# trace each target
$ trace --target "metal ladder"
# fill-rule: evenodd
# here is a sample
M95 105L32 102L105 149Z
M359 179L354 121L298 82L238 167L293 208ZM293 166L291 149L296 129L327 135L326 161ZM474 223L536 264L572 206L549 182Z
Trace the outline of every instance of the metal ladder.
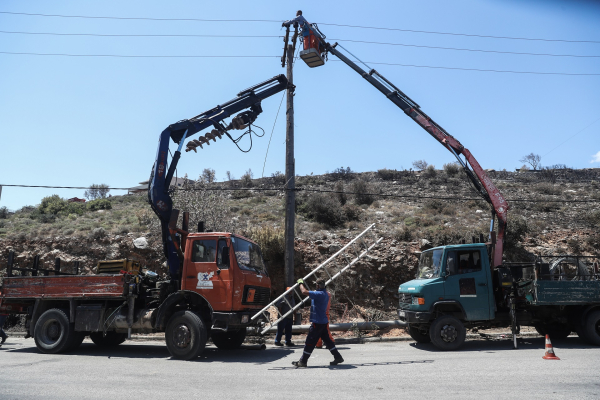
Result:
M303 278L305 287L310 290L307 284L307 279L316 274L322 271L329 277L325 284L327 286L351 267L360 259L365 256L368 252L381 242L382 236L378 240L373 229L376 224L372 224L328 259ZM300 284L296 283L281 295L254 315L251 319L252 321L261 316L266 317L267 322L260 333L262 335L266 333L269 329L294 312L310 299L307 297L303 298L298 289ZM268 310L277 303L283 298L291 309L283 315L277 310L278 317L275 321L271 321L271 315ZM339 256L342 256L346 263L345 266L336 268L336 265L330 266L328 271L327 266ZM300 301L293 307L287 297L292 291ZM369 246L365 240L366 233L371 233L373 237L373 243ZM354 253L354 258L350 260L350 257L345 253L350 247Z

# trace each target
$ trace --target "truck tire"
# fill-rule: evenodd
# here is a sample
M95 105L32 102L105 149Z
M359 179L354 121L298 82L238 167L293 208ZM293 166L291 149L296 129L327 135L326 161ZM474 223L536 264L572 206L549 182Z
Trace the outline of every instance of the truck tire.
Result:
M207 340L207 330L202 320L198 315L191 311L185 310L176 313L169 319L165 333L165 338L167 347L172 357L177 359L188 360L194 359L202 353L205 347Z
M127 337L127 333L118 333L114 331L108 331L105 336L102 332L94 332L90 333L90 338L93 342L95 344L100 347L113 347L117 346L121 344L125 341Z
M418 343L430 343L431 339L429 334L429 330L425 330L420 328L420 327L412 325L409 325L407 330L408 330L409 335Z
M600 346L600 310L596 310L589 313L586 318L585 324L582 328L583 333L587 342L596 346Z
M564 324L535 324L534 327L537 332L542 336L549 335L551 340L564 340L570 335L572 331L572 327L568 325Z
M246 330L247 329L243 328L238 331L232 332L222 332L216 331L211 333L211 336L213 343L217 347L222 350L227 350L238 349L243 343L245 339L246 335Z
M64 311L60 309L49 309L43 313L37 321L34 330L34 339L37 347L42 353L53 354L69 350L75 336L74 325L70 323L69 319Z
M460 320L452 316L446 315L442 315L434 321L430 328L429 333L431 341L438 349L446 351L455 350L459 348L464 343L466 336L466 329Z

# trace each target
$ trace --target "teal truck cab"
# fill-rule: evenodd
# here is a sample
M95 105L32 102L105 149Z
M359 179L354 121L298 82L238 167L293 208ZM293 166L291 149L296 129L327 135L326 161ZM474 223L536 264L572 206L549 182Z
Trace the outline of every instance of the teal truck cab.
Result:
M600 346L600 276L598 272L598 261L592 257L572 256L544 257L530 263L510 263L491 269L489 252L490 244L474 243L438 247L425 251L421 255L415 279L400 285L398 315L400 320L405 323L412 338L421 343L431 342L438 348L444 350L455 350L464 343L467 329L483 329L497 327L512 327L514 347L521 326L534 326L540 334L548 334L557 339L564 338L575 330L584 341Z

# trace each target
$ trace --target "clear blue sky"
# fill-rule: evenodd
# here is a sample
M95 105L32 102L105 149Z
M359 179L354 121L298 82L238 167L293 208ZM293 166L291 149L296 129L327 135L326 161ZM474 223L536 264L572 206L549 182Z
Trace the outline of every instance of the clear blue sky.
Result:
M146 55L277 56L272 58L146 58L80 57L0 54L0 98L1 184L76 186L104 183L114 187L130 187L148 178L155 155L158 136L167 125L198 114L234 97L240 90L286 71L279 64L283 41L279 38L129 37L37 35L5 32L147 35L284 35L279 22L216 22L44 17L0 13L0 52L85 55ZM436 67L600 75L600 1L552 0L419 1L321 2L243 1L202 2L194 1L63 1L59 2L3 0L0 4L2 12L121 17L281 20L293 18L299 7L310 22L318 22L328 38L336 39L364 61ZM421 105L424 111L471 150L484 168L513 169L522 165L518 160L531 151L542 156L542 165L563 164L577 168L600 167L600 76L503 73L372 64L380 72ZM414 160L423 159L439 168L453 160L451 154L347 66L335 61L312 70L299 60L295 69L296 173L319 174L346 165L357 171L409 168ZM264 113L256 121L268 134L255 142L250 154L243 154L229 141L223 140L197 153L184 153L177 172L194 178L205 168L214 168L220 180L228 170L238 178L249 168L260 177L281 94L263 102ZM11 209L38 204L42 197L56 193L64 197L83 196L83 190L23 189L4 187L0 204ZM284 170L285 104L276 123L264 175ZM597 57L568 57L524 55L357 43L347 40L357 40L490 51L591 56ZM518 40L343 27L325 24L339 24L503 37L558 39L567 41Z

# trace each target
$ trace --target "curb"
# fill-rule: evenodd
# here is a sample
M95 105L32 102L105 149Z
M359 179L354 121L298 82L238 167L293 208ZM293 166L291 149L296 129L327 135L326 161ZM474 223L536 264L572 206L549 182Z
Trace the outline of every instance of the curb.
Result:
M341 344L359 344L385 342L392 342L415 341L409 336L402 336L400 337L359 337L339 338L335 339L335 342ZM132 341L165 341L164 333L158 335L132 335ZM501 332L503 333L491 334L489 335L489 339L496 339L509 338L513 335L509 332ZM526 332L518 335L518 337L532 338L537 337L543 338L544 337L534 332ZM251 336L244 343L251 344L261 343L260 337ZM26 333L24 332L7 332L8 336L20 337L24 337ZM478 334L467 334L466 339L487 339Z

